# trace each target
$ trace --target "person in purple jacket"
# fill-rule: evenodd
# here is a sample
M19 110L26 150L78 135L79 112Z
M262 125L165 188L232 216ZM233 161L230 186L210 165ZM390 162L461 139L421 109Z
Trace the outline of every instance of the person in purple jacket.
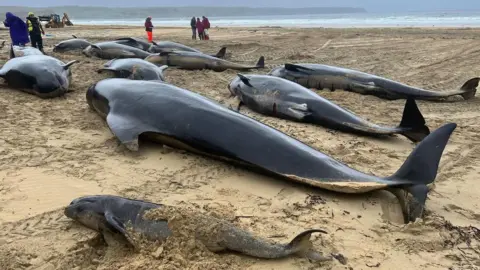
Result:
M197 18L196 26L200 40L204 40L204 28L203 23L199 20L201 19Z
M20 45L24 46L26 44L30 42L26 23L21 19L10 12L6 12L6 20L3 22L5 26L9 28L11 40L12 40L12 45Z

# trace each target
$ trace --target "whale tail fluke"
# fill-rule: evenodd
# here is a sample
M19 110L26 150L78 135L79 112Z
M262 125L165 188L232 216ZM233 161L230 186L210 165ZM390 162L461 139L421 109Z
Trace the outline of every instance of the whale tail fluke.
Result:
M413 98L409 97L406 102L405 105L401 122L399 128L406 129L401 134L409 139L414 142L418 142L423 140L427 136L430 134L430 129L426 126L426 122L415 101Z
M397 172L386 179L403 183L396 187L388 189L397 196L401 204L405 219L405 222L415 221L415 219L422 216L427 196L429 190L427 185L432 183L436 179L437 172L441 157L450 137L457 125L454 123L450 123L444 125L433 132L422 140L411 153Z
M460 89L466 91L462 94L460 95L466 100L471 99L471 98L475 97L477 89L478 86L480 81L480 77L475 77L477 78L473 78L464 83L464 85Z
M331 260L331 257L325 257L316 251L312 250L312 243L310 239L312 233L320 233L327 234L327 232L323 230L319 229L312 229L303 232L299 234L286 246L289 252L288 253L301 255L315 261L324 261Z

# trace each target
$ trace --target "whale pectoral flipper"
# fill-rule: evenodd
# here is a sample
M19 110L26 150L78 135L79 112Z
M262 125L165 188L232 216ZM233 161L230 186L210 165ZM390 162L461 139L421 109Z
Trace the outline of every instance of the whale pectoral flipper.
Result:
M113 231L116 231L124 235L128 234L127 233L125 228L123 224L110 212L106 211L104 215L107 222L111 227L110 229Z
M125 116L111 112L107 116L106 120L109 127L112 132L124 146L128 149L132 151L138 151L138 138L140 134L145 132L152 131L145 128L140 121L135 121Z
M308 116L312 114L309 110L307 104L303 103L304 104L291 103L291 104L288 108L286 113L290 116L296 119L301 120Z
M136 56L135 53L125 50L122 50L122 53L127 56L131 57L135 57Z
M135 248L137 248L137 246L133 240L129 235L123 223L114 216L111 212L107 211L106 211L104 215L106 220L109 227L108 229L112 232L117 232L121 234L127 241L130 244ZM105 238L105 234L103 232L104 236Z
M237 73L237 75L244 84L250 87L253 87L250 82L250 79L248 78L244 75L240 73Z

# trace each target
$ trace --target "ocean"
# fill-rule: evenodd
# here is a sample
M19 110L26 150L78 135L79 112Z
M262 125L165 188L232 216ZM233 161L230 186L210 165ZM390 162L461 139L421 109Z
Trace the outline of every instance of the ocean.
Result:
M322 14L300 15L274 16L255 16L209 17L212 27L259 27L263 26L276 27L296 27L309 28L313 27L346 28L397 27L480 27L480 11L473 12L469 11L467 12L436 12L398 13L367 13L345 14ZM118 25L139 26L143 25L145 18L118 20L97 20L79 19L71 18L73 23L79 25ZM152 21L156 27L189 27L191 17L179 18L167 18L169 19L156 18L153 13ZM194 14L197 16L203 16L200 14Z

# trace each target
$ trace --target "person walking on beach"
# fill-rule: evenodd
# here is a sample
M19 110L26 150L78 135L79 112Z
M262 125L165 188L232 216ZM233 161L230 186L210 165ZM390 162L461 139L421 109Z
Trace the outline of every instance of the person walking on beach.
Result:
M191 21L192 37L193 40L196 40L196 35L197 31L196 22L195 16L193 17L192 17Z
M148 41L151 43L153 43L153 29L154 27L151 21L151 16L150 16L146 18L145 23L145 29L147 33Z
M43 43L42 34L45 35L45 33L41 24L38 18L34 16L34 12L30 12L28 13L27 22L28 30L30 37L32 47L38 48L42 53L44 53L43 48Z
M5 26L9 28L10 36L12 43L12 45L17 46L23 46L28 43L30 42L28 35L27 25L26 24L23 20L9 12L7 12L6 15L6 19L3 23Z
M203 40L204 38L204 28L203 24L200 20L200 18L197 18L196 26L198 31L198 33L200 40Z
M209 35L210 23L207 17L203 16L202 15L203 21L202 19L202 23L204 27L204 38L205 40L209 40Z

